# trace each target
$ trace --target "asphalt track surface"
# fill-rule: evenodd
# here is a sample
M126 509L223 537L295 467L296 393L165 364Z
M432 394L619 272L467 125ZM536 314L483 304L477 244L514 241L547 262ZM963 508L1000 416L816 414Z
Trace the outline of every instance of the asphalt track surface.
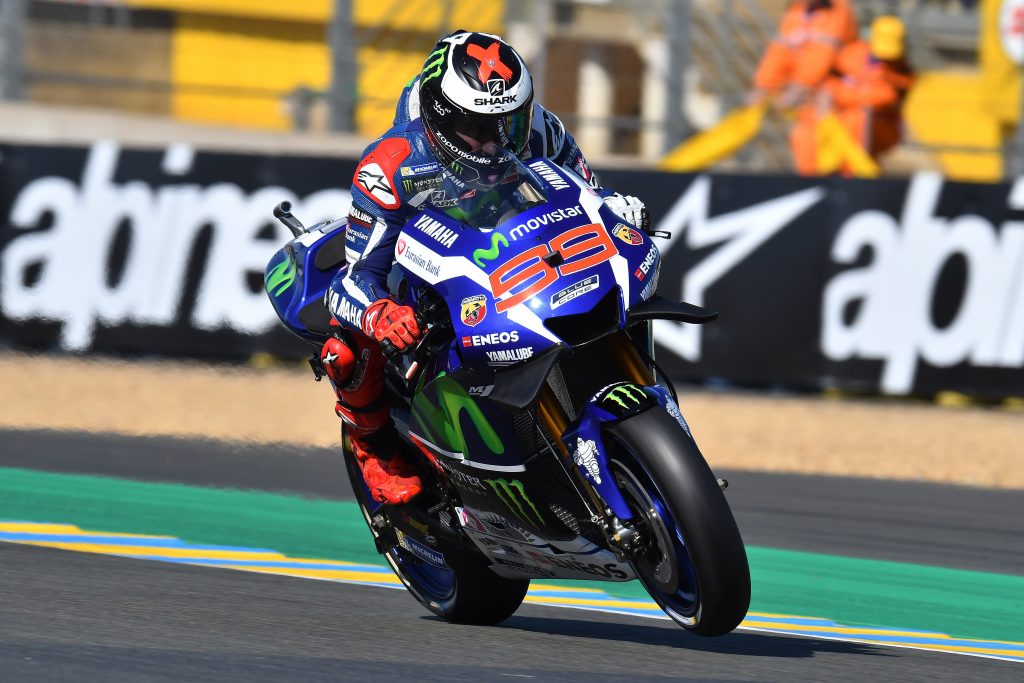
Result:
M0 665L4 681L298 681L343 680L494 681L523 679L584 682L679 680L738 681L792 681L939 680L978 681L1019 680L1020 664L945 654L767 634L739 633L711 640L690 635L671 623L572 610L526 606L500 627L451 626L429 615L406 592L0 544L4 617L0 624Z
M0 677L5 681L391 680L413 676L423 681L535 679L569 681L713 680L717 681L1020 680L1020 664L931 652L746 632L711 640L694 637L671 623L592 612L525 606L503 625L489 628L454 626L435 619L403 591L365 587L77 553L0 543ZM931 485L729 472L729 496L747 543L1020 574L1022 547L1016 526L1023 494ZM112 475L136 479L264 489L338 498L347 495L347 483L330 451L283 452L279 446L237 449L206 442L30 432L0 433L0 466Z

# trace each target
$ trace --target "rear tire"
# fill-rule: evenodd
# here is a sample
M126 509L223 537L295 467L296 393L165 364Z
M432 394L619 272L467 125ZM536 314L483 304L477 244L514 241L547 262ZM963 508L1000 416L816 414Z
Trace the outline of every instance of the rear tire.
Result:
M449 544L441 548L448 570L441 569L422 560L389 539L394 537L393 533L379 533L370 522L386 506L373 500L365 484L348 439L343 437L346 467L357 502L369 529L386 560L410 593L431 612L452 623L483 625L494 625L510 617L522 603L530 584L530 579L508 579L495 574L482 554ZM415 498L409 505L417 504Z
M742 539L728 504L714 476L693 440L665 410L655 406L609 428L621 448L612 458L611 468L637 518L647 520L649 537L656 537L657 543L650 556L632 562L635 572L652 597L667 614L689 631L702 636L720 636L735 629L746 615L750 598L749 568ZM662 533L656 535L651 527L660 525ZM658 510L650 515L653 521L646 518L649 509Z

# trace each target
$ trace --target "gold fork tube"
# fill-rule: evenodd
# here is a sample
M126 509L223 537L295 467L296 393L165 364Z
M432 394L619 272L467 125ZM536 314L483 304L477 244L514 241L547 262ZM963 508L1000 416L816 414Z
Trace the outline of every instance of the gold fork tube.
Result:
M542 422L554 439L558 448L563 455L568 458L569 454L561 438L568 426L568 418L550 387L546 386L542 390L538 403L538 413Z
M627 375L628 379L643 386L654 385L654 380L649 370L624 332L611 335L607 340L610 355Z

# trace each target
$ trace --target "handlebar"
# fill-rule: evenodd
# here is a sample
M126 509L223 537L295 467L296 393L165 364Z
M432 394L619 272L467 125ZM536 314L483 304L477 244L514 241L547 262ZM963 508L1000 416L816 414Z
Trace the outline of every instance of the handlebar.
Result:
M287 201L281 201L273 210L273 215L292 232L295 237L299 237L307 231L301 221L291 214L291 204Z
M416 345L403 351L398 349L390 340L385 339L379 342L381 350L390 364L398 367L403 356L409 353L413 353L413 359L409 367L403 375L408 382L414 377L424 359L423 357L429 348L428 342L436 330L441 329L436 325L430 324L416 311L415 317L418 328L422 331L422 335Z

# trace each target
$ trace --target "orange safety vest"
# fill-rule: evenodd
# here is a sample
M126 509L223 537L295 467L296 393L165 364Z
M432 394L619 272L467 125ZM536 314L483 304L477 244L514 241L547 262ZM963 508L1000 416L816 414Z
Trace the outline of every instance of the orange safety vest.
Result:
M910 67L904 62L889 62L877 60L871 56L869 43L858 41L843 48L836 61L836 75L828 79L825 87L832 97L837 116L857 142L861 144L875 158L900 142L902 129L901 105L913 79Z
M836 56L843 46L857 38L857 20L848 0L831 0L830 5L808 12L808 0L798 0L790 5L783 17L778 34L769 46L755 74L754 87L761 89L772 90L793 83L813 88L821 84L828 76L833 67Z

